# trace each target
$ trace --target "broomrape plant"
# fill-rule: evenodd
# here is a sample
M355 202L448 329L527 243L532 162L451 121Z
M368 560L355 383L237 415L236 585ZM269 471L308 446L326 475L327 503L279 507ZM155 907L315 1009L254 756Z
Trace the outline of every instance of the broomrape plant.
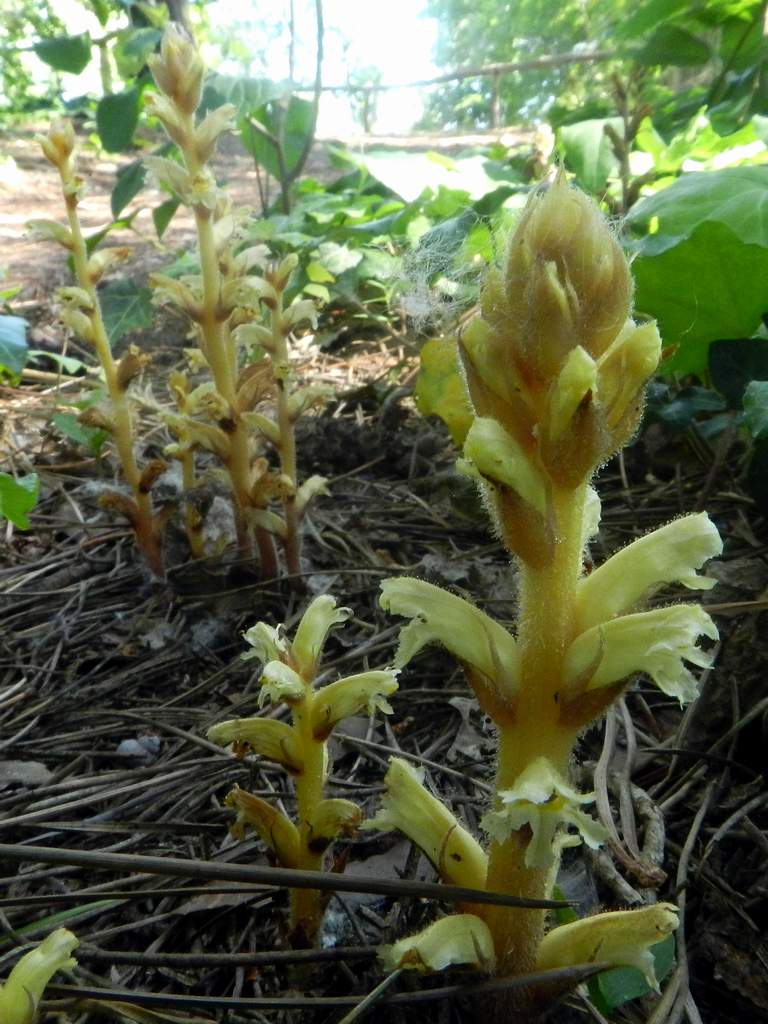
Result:
M179 279L156 273L150 279L159 301L171 301L191 320L197 346L187 350L192 367L209 371L211 380L192 388L186 374L175 374L171 385L178 412L164 417L178 440L166 453L181 460L185 484L194 487L194 450L199 447L213 452L224 466L233 497L238 544L243 558L251 556L252 536L257 541L263 577L277 576L275 534L283 544L288 572L300 572L300 522L309 500L324 488L324 479L314 476L298 485L294 423L306 409L325 400L326 388L293 386L287 340L298 324L317 321L314 303L306 299L285 305L285 293L298 258L291 254L274 266L268 266L265 246L240 247L247 211L233 209L228 197L218 188L208 164L219 136L232 126L235 109L230 105L219 106L197 122L195 115L201 99L204 66L193 41L174 23L165 30L160 53L148 60L158 91L149 97L146 108L159 119L170 139L178 146L183 163L155 156L144 161L154 176L194 212L201 274ZM186 527L193 553L201 553L200 516L193 507L187 512ZM281 470L275 473L257 450L264 441L276 448ZM257 411L257 405L276 394L276 420ZM264 355L256 362L244 362L241 353L255 349ZM273 497L282 501L282 517L268 508ZM262 308L268 312L268 323L261 322Z
M78 337L94 347L108 391L106 400L88 409L79 417L84 423L104 429L112 436L130 495L118 491L102 495L101 503L124 514L133 528L137 543L151 571L159 578L164 578L162 535L165 522L172 511L171 505L154 512L150 493L154 483L167 467L161 459L150 460L142 470L137 463L134 448L134 432L128 389L131 382L142 373L149 359L134 346L118 361L113 357L97 293L97 285L108 271L128 256L127 248L105 248L89 254L77 211L85 186L83 179L77 175L75 160L75 136L71 123L65 119L54 123L46 136L40 137L39 142L46 158L58 170L67 212L68 226L47 220L30 221L29 225L40 237L57 242L71 253L77 285L58 290L63 305L62 320Z
M223 746L231 744L240 755L248 750L281 764L293 778L297 804L295 823L266 800L236 787L224 802L238 813L232 833L241 838L250 824L282 867L320 870L328 847L341 834L352 834L362 819L361 809L349 800L324 798L325 782L329 771L327 741L335 726L345 718L364 712L392 713L387 698L397 689L396 670L373 670L342 678L325 686L317 687L322 652L330 630L353 616L350 608L339 608L332 597L325 595L315 598L305 612L291 640L285 636L284 629L259 622L243 635L252 649L242 657L263 662L260 703L286 704L293 723L273 718L257 717L225 721L210 728L207 738ZM290 898L291 939L296 946L311 943L321 922L323 908L318 890L293 889Z
M635 324L630 318L631 280L627 262L594 203L567 184L561 172L548 190L534 192L510 241L503 268L492 270L482 293L480 314L459 337L459 350L474 414L459 468L477 481L492 520L519 569L519 611L514 635L464 599L416 578L395 578L383 583L381 601L384 609L412 620L401 632L395 667L407 665L427 644L440 643L457 658L481 705L498 727L498 754L493 805L480 822L489 842L482 846L423 785L417 771L402 759L391 759L381 810L363 828L400 830L424 851L445 882L533 898L551 898L562 848L584 842L594 848L606 838L604 829L586 810L595 794L578 792L567 779L577 735L605 712L639 671L681 703L696 697L696 680L686 663L706 668L712 657L697 646L698 637L718 638L710 616L695 602L641 611L643 600L664 584L676 581L695 591L715 584L696 570L722 550L719 535L705 513L685 516L628 545L587 576L583 566L585 544L597 531L601 506L589 482L596 468L626 444L638 426L646 384L660 357L660 339L654 323ZM635 910L600 914L546 931L545 911L473 905L386 950L386 965L438 969L449 963L468 962L505 976L593 961L640 968L653 988L658 988L649 947L677 928L676 907L658 904Z

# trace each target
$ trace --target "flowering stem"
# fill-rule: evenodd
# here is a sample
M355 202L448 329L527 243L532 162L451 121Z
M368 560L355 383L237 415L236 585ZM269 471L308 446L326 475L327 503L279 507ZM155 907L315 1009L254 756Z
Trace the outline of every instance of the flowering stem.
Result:
M161 529L153 514L151 497L148 490L142 487L141 474L135 459L132 419L126 389L119 381L118 367L113 355L104 323L97 292L88 269L88 251L77 212L78 197L72 186L74 174L70 159L60 161L57 165L65 197L68 222L72 243L71 248L76 277L80 287L90 296L91 308L87 313L91 326L91 340L104 373L111 406L114 440L125 479L133 495L136 516L132 523L137 542L152 572L161 580L165 577L161 544Z
M277 419L280 437L279 454L282 474L289 480L289 488L283 500L285 528L284 549L288 572L293 575L300 573L301 540L299 530L299 516L296 502L297 478L296 444L294 422L289 406L289 370L290 366L287 339L283 326L283 288L275 287L275 306L270 310L273 342L273 363L277 395Z
M582 519L587 482L572 490L553 487L551 506L558 535L553 557L549 565L537 570L520 562L520 613L518 637L521 653L521 682L512 722L501 725L495 792L510 789L525 768L537 757L546 756L560 773L567 777L568 763L575 736L574 731L561 725L559 697L564 656L574 634L575 590L582 567ZM545 911L493 908L484 916L493 936L499 971L501 975L523 973L534 968L538 946L544 933ZM524 863L531 832L527 825L503 842L490 843L487 889L532 898L548 898L558 867L528 868Z
M305 683L306 695L303 701L293 708L293 720L302 753L303 769L295 778L295 788L297 803L297 822L299 833L299 856L298 867L303 870L322 870L324 848L314 852L311 847L312 830L311 822L323 798L325 770L325 743L314 738L312 727L312 707L315 698L311 682ZM322 910L319 891L308 889L292 889L290 895L290 915L291 933L295 940L312 942L322 919Z

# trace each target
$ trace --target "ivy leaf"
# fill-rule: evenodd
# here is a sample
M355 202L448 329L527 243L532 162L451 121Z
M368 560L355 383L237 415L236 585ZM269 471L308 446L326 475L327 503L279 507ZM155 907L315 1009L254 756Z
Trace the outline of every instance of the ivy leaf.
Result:
M654 66L696 66L706 63L711 57L711 50L706 44L678 25L666 24L658 27L642 48L635 53L635 59L642 64Z
M620 117L591 119L563 126L557 131L559 147L568 165L575 172L579 185L588 191L599 192L605 189L608 178L616 176L619 170L618 162L609 137L605 132L606 126L610 126L621 137L623 133L623 125Z
M35 53L41 60L56 70L76 74L82 72L89 63L91 55L91 41L88 33L75 36L66 36L40 40L33 48Z
M99 294L105 324L112 346L125 334L132 331L151 327L153 320L152 314L151 293L149 289L138 285L128 278L122 278L107 285Z
M27 321L22 317L7 315L0 315L0 377L4 372L18 377L26 364L28 351L26 336Z
M663 364L666 370L703 376L708 368L708 347L715 339L749 337L759 325L761 316L768 307L768 249L756 244L745 244L723 223L703 222L685 240L655 256L641 256L632 264L636 283L636 309L656 319L665 345L677 347L674 355Z
M415 389L415 399L417 407L423 416L436 415L445 423L456 446L462 445L474 417L458 367L458 357L455 343L449 340L431 339L422 346L420 358L420 369Z
M602 973L588 982L590 994L601 1012L611 1014L613 1010L629 1001L649 994L652 990L640 970L633 968L616 968ZM670 934L661 942L651 947L650 951L654 959L654 971L658 980L663 980L671 971L675 953L675 943L674 934Z
M80 422L75 413L60 412L54 414L51 418L51 422L66 438L90 448L97 455L108 436L107 431L101 428L89 426Z
M181 202L175 197L171 197L163 202L153 210L152 215L153 221L158 238L161 238L179 206Z
M122 211L128 204L143 188L146 178L146 169L142 161L138 160L126 165L118 170L116 183L111 195L111 209L113 218L117 219Z
M768 166L745 166L714 171L685 173L670 186L637 204L627 216L627 224L640 231L653 231L636 244L641 255L657 255L691 236L698 227L706 222L715 222L726 225L742 242L768 247Z
M133 87L122 92L104 96L98 103L96 114L97 129L102 145L107 152L122 152L130 146L138 122L139 114L140 87Z
M744 421L755 439L762 440L768 439L768 380L755 380L748 385L744 393L743 403L745 415Z
M39 492L39 480L37 474L32 473L15 479L8 474L0 472L0 516L5 518L20 529L29 529L30 525L27 514L36 506Z

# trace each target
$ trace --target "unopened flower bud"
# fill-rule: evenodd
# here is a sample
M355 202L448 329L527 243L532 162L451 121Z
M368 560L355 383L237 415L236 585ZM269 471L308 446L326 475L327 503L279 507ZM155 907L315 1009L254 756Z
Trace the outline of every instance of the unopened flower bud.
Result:
M204 66L195 44L181 27L174 23L170 23L165 30L161 44L161 54L152 56L147 60L156 83L163 93L176 104L180 111L187 115L193 114L199 104L201 95Z
M38 140L47 159L55 166L59 166L67 160L73 152L75 147L75 135L71 122L66 119L59 119L51 124L47 135L40 136Z

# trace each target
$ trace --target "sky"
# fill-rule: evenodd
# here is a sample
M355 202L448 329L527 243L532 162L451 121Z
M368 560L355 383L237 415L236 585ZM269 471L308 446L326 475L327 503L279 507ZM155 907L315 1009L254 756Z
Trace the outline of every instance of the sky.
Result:
M325 52L323 79L325 84L346 84L348 72L373 67L378 68L381 83L396 84L430 77L438 72L432 58L437 36L437 21L424 15L424 0L324 0ZM230 0L215 0L206 4L206 16L226 50L226 40L235 41L240 61L223 59L219 46L207 46L205 55L211 67L229 73L243 72L243 61L251 63L250 72L282 80L288 76L288 32L279 30L288 20L289 0L251 0L250 4L235 7ZM374 130L380 133L407 132L421 115L422 91L403 89L379 93ZM297 34L296 59L296 79L308 83L314 80L315 38L314 3L310 0L294 0ZM338 93L323 94L318 129L319 135L355 131L357 126L348 99ZM87 30L97 37L105 32L77 0L54 0L54 7L72 35ZM73 97L87 91L99 92L97 61L93 60L82 76L64 75L65 91Z

